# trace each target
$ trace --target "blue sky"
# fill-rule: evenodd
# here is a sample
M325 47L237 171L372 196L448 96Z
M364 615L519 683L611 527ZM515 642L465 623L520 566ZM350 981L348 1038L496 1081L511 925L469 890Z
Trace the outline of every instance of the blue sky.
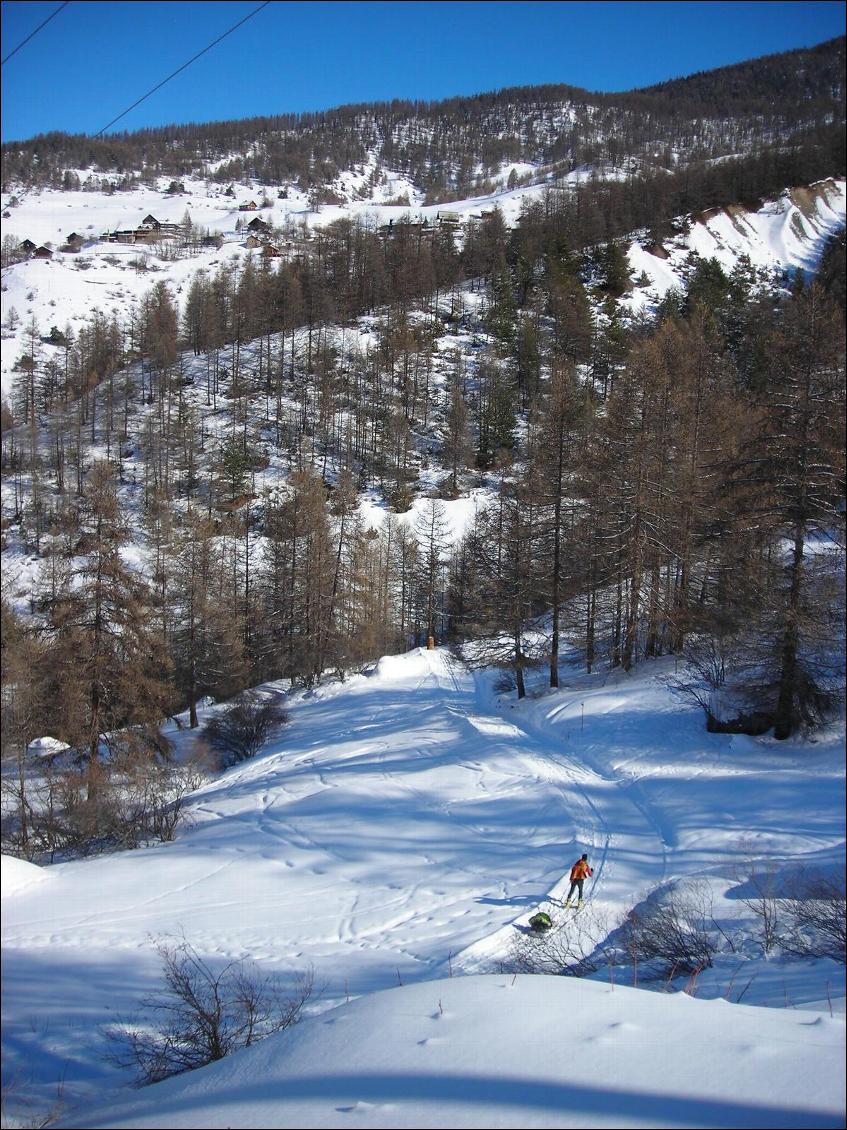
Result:
M347 103L408 98L431 100L512 86L562 82L592 90L625 90L767 54L815 44L845 33L844 2L622 2L557 2L550 0L447 2L276 2L267 6L116 123L110 132L170 124L329 108ZM5 0L2 13L2 140L23 139L51 130L95 134L163 80L259 6L259 0L240 2L121 2L72 0L24 45L26 38L61 5L58 0Z

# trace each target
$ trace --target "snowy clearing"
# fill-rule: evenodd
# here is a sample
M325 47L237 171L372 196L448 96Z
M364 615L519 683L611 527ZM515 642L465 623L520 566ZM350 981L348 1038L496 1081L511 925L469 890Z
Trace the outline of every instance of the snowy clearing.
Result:
M4 865L5 1055L22 1094L46 1108L61 1077L67 1106L103 1100L128 1079L104 1062L100 1025L129 1015L158 982L157 940L182 936L210 962L244 958L283 975L312 967L324 992L305 1024L216 1066L138 1093L127 1116L81 1114L67 1126L836 1126L842 1085L844 967L830 960L764 959L739 894L750 861L831 866L844 856L843 725L809 743L707 734L700 711L674 700L661 680L674 661L647 663L630 675L571 675L555 693L535 681L527 701L497 700L490 675L468 672L443 649L381 659L372 671L291 696L291 723L263 754L230 770L191 796L188 822L174 843L41 869L15 861ZM513 946L538 906L560 919L570 865L588 850L595 872L585 892L613 926L630 907L677 880L699 876L710 885L721 921L747 924L748 943L701 974L691 995L632 990L632 969L599 970L591 981L519 976L510 1006L503 1007ZM572 1078L572 1062L588 1060Z

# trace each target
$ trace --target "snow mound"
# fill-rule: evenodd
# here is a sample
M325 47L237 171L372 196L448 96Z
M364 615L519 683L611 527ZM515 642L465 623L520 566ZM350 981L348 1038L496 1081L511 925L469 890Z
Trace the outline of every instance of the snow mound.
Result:
M152 1128L283 1127L481 1127L827 1127L841 1125L844 1022L801 1011L761 1009L567 978L490 975L433 981L375 993L303 1022L298 1027L210 1066L145 1089L134 1097L61 1124L67 1127ZM803 1055L803 1092L812 1098L805 1110L798 1109L797 1054Z
M42 881L47 878L43 869L32 863L4 854L2 858L2 885L0 892L3 898L16 893Z
M420 680L428 675L431 669L425 649L419 648L404 654L385 656L378 661L372 674L380 680L389 683L413 680Z

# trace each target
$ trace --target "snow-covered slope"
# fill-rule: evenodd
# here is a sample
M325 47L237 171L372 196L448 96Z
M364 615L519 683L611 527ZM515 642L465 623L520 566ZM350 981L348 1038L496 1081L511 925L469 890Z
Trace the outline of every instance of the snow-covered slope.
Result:
M845 224L845 180L828 180L804 189L787 189L778 199L767 202L754 213L739 206L710 212L693 222L686 233L666 243L659 249L645 247L638 243L631 244L628 251L628 262L637 279L644 273L648 282L637 287L628 300L639 306L662 297L671 287L682 287L689 255L693 252L703 259L715 258L728 273L745 256L753 267L770 272L776 270L798 270L810 274L816 271L825 240Z
M98 1026L130 1013L160 979L156 941L182 936L210 962L244 957L283 975L311 965L324 989L320 1010L400 984L414 989L358 1003L359 1011L322 1014L276 1042L153 1092L143 1114L80 1116L75 1125L309 1126L351 1124L366 1126L517 1126L834 1125L841 1077L833 1058L843 1037L844 968L829 960L763 959L751 914L739 897L751 861L832 867L843 855L843 725L807 744L707 734L699 711L674 701L660 678L672 660L645 664L632 675L570 675L556 693L545 689L541 673L524 703L497 700L489 675L468 672L443 651L418 650L381 660L372 671L292 697L290 726L261 756L235 767L194 794L175 843L51 867L40 883L38 869L12 863L10 893L3 900L4 977L9 991L3 1034L10 1072L24 1092L46 1106L60 1076L68 1102L99 1099L125 1079L103 1062ZM739 943L688 986L702 1001L619 990L639 977L628 965L598 968L593 983L500 979L538 905L560 920L570 864L585 850L595 864L588 908L613 930L625 911L682 878L700 878L714 899L716 916ZM451 1067L441 1091L426 1081ZM774 1006L780 1016L747 1009L749 1004ZM181 731L182 753L194 737Z

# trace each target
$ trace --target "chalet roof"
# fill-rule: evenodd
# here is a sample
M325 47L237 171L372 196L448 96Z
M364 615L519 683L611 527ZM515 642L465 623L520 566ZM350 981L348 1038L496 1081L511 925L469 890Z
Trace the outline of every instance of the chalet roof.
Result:
M45 258L52 258L53 252L48 248L44 246L41 246L36 249L35 253L34 253L36 257Z
M22 241L19 245L19 249L30 251L34 251L36 248L36 244L28 238Z

